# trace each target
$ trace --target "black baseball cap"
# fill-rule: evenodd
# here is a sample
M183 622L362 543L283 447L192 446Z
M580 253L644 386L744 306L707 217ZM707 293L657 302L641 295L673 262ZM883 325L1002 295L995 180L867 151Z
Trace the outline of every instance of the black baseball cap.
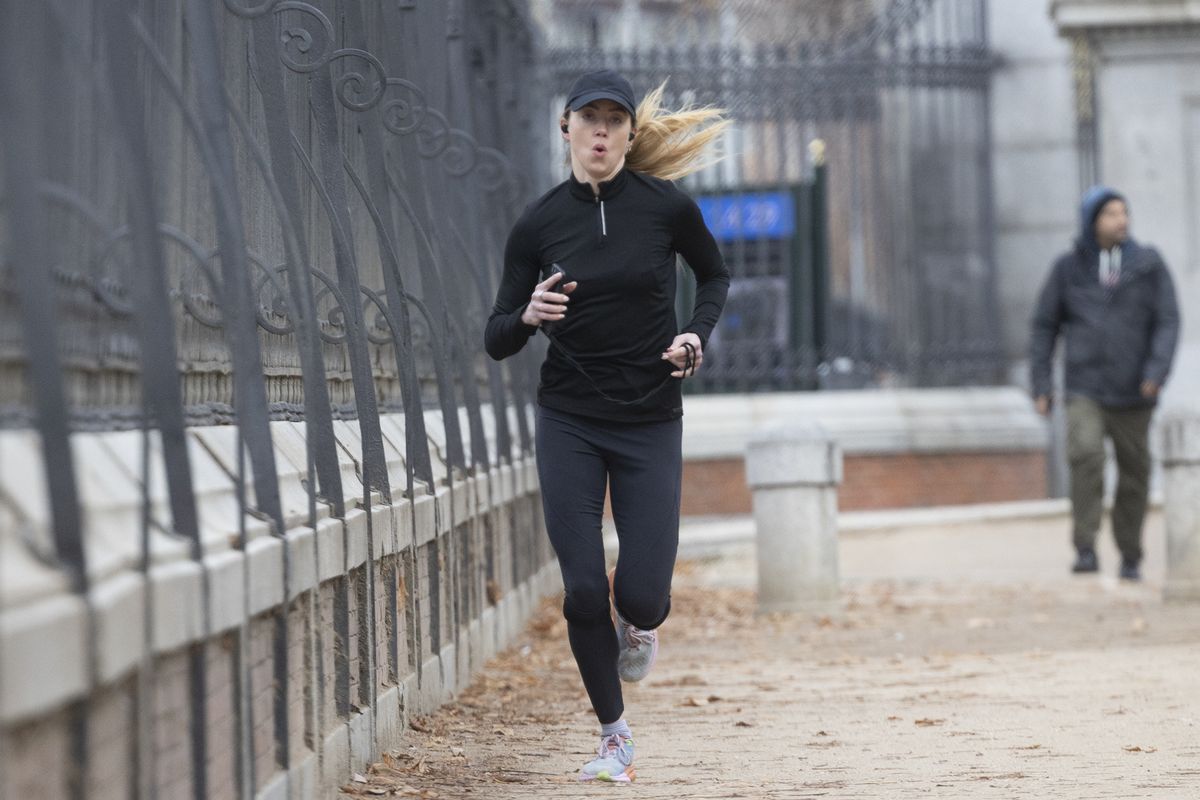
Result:
M633 89L628 80L613 70L602 69L582 74L573 84L568 95L567 107L573 111L578 111L590 102L601 99L607 99L618 103L628 111L632 119L636 118L636 106Z

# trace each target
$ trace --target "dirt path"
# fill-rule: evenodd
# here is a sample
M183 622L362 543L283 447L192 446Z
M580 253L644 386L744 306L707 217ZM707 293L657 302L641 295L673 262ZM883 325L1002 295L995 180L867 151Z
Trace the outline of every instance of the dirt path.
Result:
M627 716L637 737L639 781L631 787L576 784L577 768L589 758L598 732L571 659L557 601L549 601L521 643L497 659L459 701L433 716L415 721L406 748L395 751L362 782L347 787L354 796L533 798L583 797L606 792L635 792L640 798L905 798L909 797L1200 798L1200 609L1161 605L1153 585L1129 586L1097 578L997 582L857 579L846 588L846 613L842 618L755 617L753 592L734 586L713 588L714 578L745 567L743 559L682 563L660 659L649 679L626 693Z

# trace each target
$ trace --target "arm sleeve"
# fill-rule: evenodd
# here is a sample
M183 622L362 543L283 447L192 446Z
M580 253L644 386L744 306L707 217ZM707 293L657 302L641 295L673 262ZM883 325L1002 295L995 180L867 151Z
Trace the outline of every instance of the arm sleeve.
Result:
M1062 297L1060 274L1060 266L1055 264L1041 291L1033 317L1030 351L1031 386L1034 397L1050 396L1053 390L1052 377L1052 356L1063 318Z
M676 220L673 242L674 249L684 257L696 278L697 288L692 318L681 332L692 332L698 335L703 350L724 307L730 283L730 274L714 238L705 223L698 205L689 197L680 192L681 208Z
M1158 271L1158 287L1149 357L1143 372L1143 380L1149 380L1161 386L1169 374L1179 335L1179 314L1173 282L1169 272L1164 264Z
M507 241L504 257L504 268L494 305L485 328L484 338L485 348L489 356L495 360L501 360L519 352L537 330L537 326L528 325L521 320L521 315L528 304L531 293L539 278L539 266L534 238L529 233L523 216L514 226Z

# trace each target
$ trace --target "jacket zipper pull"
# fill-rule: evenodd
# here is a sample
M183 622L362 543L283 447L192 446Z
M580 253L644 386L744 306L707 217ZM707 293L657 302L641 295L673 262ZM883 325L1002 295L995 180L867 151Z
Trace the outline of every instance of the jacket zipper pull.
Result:
M596 200L599 206L601 227L601 233L600 242L602 246L605 244L607 236L605 212L604 205L604 201L597 196Z

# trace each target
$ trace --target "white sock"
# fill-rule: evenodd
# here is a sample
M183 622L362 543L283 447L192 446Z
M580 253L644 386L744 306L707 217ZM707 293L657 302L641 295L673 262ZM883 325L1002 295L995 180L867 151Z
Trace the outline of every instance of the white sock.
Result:
M615 733L620 735L625 738L632 738L632 734L628 724L624 717L612 723L602 724L602 736L607 736Z

